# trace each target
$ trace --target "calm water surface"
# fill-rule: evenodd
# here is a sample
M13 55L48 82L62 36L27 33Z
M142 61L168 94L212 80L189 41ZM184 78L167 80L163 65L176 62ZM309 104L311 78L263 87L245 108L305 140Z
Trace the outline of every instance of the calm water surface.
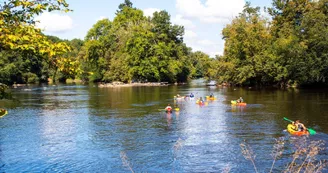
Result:
M126 161L135 172L221 172L226 168L230 168L232 172L255 172L251 162L244 159L239 144L246 140L256 155L256 163L260 172L269 172L272 162L271 152L276 138L284 137L286 142L284 155L276 162L275 172L280 172L291 159L292 150L296 143L306 140L322 140L328 143L328 90L266 90L208 87L195 83L187 86L100 88L95 86L69 85L28 87L13 89L14 97L18 99L20 103L1 101L0 106L8 109L9 114L0 119L0 172L130 172L126 164L122 162L121 156L125 154ZM213 93L219 100L209 102L203 106L196 105L194 100L186 100L175 102L181 111L168 114L157 109L163 109L169 103L174 105L173 96L177 94L186 95L192 92L199 98ZM308 126L317 130L318 134L307 138L299 137L292 137L284 130L288 123L282 118L287 117L292 120L300 119ZM241 95L248 104L246 107L231 106L230 100L239 98ZM326 149L320 153L319 158L328 159L328 153Z

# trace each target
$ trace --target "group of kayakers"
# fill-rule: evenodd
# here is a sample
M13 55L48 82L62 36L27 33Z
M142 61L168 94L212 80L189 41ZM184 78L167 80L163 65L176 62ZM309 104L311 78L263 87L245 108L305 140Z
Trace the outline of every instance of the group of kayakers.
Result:
M196 96L192 93L189 94L184 96L181 96L178 94L174 96L174 101L178 101L182 99L194 99L195 97ZM203 98L204 97L198 97L196 103L199 104L204 104L205 102ZM172 112L172 108L170 104L169 103L165 109L166 112ZM214 100L214 94L212 93L208 96L205 97L208 98L208 97L213 100Z
M178 93L175 97L174 95L175 100L178 99L183 99L190 98L194 98L194 94L192 92L190 95L180 96Z

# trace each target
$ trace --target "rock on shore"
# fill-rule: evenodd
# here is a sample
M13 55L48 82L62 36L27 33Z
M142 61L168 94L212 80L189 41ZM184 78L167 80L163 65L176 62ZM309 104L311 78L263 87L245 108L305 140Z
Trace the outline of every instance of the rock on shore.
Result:
M118 82L114 82L112 83L105 83L107 84L101 83L97 85L100 87L125 87L142 86L168 86L168 83L166 82L156 82L140 83L126 83Z

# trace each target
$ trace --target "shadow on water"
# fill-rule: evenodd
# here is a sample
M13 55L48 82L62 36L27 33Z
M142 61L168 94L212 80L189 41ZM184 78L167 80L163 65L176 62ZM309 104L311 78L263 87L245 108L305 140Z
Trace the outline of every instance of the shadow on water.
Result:
M8 109L9 114L0 120L0 172L54 172L58 171L73 172L125 172L129 171L126 164L122 164L122 152L133 170L137 172L219 172L228 167L233 172L254 172L254 168L249 161L244 159L239 145L245 141L249 144L256 155L255 162L260 172L268 172L272 163L271 153L276 138L284 137L286 142L284 155L276 162L275 171L281 171L290 160L293 153L293 147L302 142L303 138L291 137L288 133L283 131L288 124L282 117L287 117L293 120L300 119L304 124L317 130L319 134L306 138L307 141L320 140L327 142L328 137L327 116L328 103L326 90L261 90L237 88L206 87L199 81L189 85L153 87L131 87L99 88L95 86L69 85L47 86L14 89L14 97L20 100L21 104L6 103L2 105ZM188 98L174 102L173 96L178 94L182 96L194 94L195 98L204 97L213 93L218 100L206 101L204 105L196 104L196 99L192 100ZM246 102L248 106L234 106L230 104L230 100L234 100L242 96ZM181 111L174 111L170 115L163 111L167 104L179 107ZM326 150L318 156L323 158L328 155Z

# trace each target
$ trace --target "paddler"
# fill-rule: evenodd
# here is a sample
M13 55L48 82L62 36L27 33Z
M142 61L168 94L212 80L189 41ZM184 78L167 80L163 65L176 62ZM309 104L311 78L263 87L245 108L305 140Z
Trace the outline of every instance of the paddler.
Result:
M298 131L306 131L307 128L303 125L305 124L300 123L300 120L296 120L295 122L296 128L297 126Z
M172 111L172 107L170 105L169 103L165 109L166 112L171 112Z

